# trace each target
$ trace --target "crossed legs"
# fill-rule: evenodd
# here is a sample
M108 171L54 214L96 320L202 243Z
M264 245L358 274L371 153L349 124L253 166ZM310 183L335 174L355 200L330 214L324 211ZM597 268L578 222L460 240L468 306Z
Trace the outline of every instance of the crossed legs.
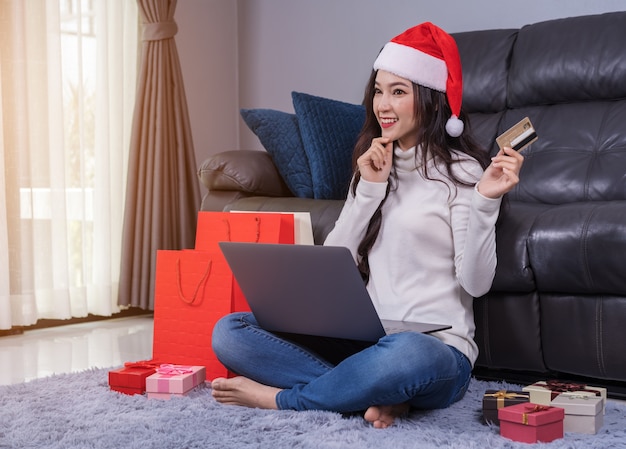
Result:
M352 412L365 410L364 418L376 428L384 428L392 425L397 418L407 413L411 406L423 408L443 408L459 397L459 391L467 385L471 368L467 362L467 369L460 369L462 355L432 336L411 333L397 334L385 337L376 344L357 347L348 352L342 347L338 353L348 354L339 360L330 361L337 353L325 358L308 347L260 329L251 314L233 314L221 320L215 328L213 337L214 349L219 359L232 370L243 375L232 379L219 378L212 381L213 395L219 403L271 409L285 409L304 410L310 409Z
M280 389L273 387L264 385L242 376L239 376L231 379L222 378L216 379L212 382L213 393L213 397L219 402L226 405L236 405L254 408L271 409L277 409L276 396ZM364 414L364 419L369 422L376 428L386 428L392 425L397 418L407 414L409 410L409 403L403 403L395 405L370 406Z

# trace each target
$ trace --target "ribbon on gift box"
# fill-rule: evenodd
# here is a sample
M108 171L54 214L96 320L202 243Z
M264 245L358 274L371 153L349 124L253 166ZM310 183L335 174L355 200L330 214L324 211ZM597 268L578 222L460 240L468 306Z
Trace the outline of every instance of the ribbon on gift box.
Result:
M184 393L197 386L205 380L205 367L197 366L178 365L170 364L162 364L157 370L155 374L147 379L147 391L153 393Z
M600 391L587 388L587 385L583 384L564 382L559 381L555 380L545 380L546 388L552 391L551 399L555 399L560 393L582 392L586 392L594 395L595 396L601 396Z
M126 368L137 369L155 369L159 368L162 364L161 362L157 362L152 360L144 360L142 361L132 362L128 362L124 363L124 367Z
M577 393L573 392L575 393L569 393L563 394L563 397L566 397L570 399L570 400L577 399L589 400L590 396L588 394L584 393Z
M485 396L492 397L496 398L496 403L497 409L504 407L505 403L505 399L524 398L528 398L528 395L521 394L515 393L507 393L507 390L500 390L495 393L485 394Z
M526 405L525 407L525 411L522 415L522 423L523 425L527 425L529 424L528 419L528 415L530 414L537 413L537 412L549 410L552 407L540 405L533 404L535 405Z
M180 375L193 373L193 370L191 366L187 366L170 364L162 364L156 369L156 373L157 373L163 376L168 376L168 377Z

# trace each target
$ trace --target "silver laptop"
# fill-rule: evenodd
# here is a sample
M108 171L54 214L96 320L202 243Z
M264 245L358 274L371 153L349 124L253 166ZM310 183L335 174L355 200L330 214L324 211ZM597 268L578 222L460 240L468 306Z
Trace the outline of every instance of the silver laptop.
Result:
M257 321L262 328L271 331L331 337L375 342L386 334L407 331L429 333L451 328L449 325L385 320L380 320L349 250L344 247L314 245L219 242L221 249Z

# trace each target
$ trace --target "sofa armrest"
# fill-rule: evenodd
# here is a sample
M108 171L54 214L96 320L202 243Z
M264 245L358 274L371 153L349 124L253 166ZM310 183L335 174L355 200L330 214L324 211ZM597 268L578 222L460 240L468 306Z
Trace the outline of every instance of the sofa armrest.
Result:
M198 176L201 182L209 191L236 191L241 192L246 196L254 195L258 196L289 197L294 196L285 183L273 162L271 156L266 151L246 150L234 150L223 152L210 156L203 162L198 170Z

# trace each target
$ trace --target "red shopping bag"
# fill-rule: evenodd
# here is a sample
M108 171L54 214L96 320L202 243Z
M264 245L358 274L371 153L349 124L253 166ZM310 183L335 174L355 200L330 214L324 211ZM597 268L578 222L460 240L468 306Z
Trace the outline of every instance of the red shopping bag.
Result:
M275 243L294 243L294 214L265 212L220 212L200 211L198 215L195 250L211 250L219 248L217 243L221 241Z
M207 379L230 375L217 359L211 348L211 337L214 324L223 316L233 311L232 294L232 274L223 256L220 251L170 250L157 251L154 316L153 359L165 361L172 364L205 366Z
M198 213L195 250L219 250L218 242L225 241L294 244L294 214L264 212L216 212L202 211ZM233 311L250 311L244 295L235 279L233 277Z

